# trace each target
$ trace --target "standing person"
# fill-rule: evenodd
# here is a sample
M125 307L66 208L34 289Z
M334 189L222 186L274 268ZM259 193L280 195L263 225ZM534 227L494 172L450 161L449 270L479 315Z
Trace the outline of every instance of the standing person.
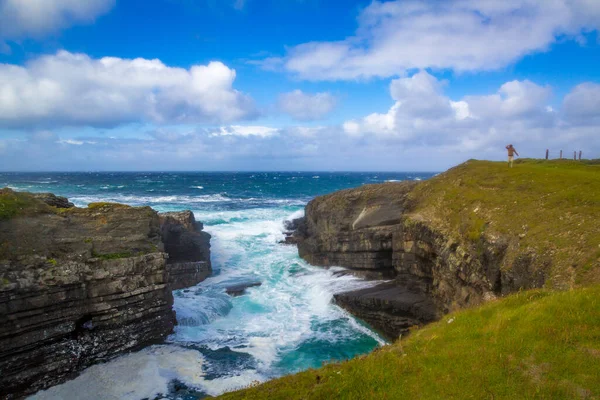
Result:
M510 144L506 146L506 148L508 152L508 161L509 167L513 168L512 167L513 165L514 155L515 153L518 157L519 155L519 154L513 146L514 145Z

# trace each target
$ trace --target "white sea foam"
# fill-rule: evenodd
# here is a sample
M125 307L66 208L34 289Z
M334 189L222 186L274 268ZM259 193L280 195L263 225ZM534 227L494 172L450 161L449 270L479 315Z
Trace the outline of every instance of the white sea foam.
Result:
M202 186L193 186L190 188L200 189L204 189L204 187Z
M330 301L334 293L371 286L376 282L366 282L349 275L337 276L339 268L325 269L310 266L298 257L296 247L277 244L283 237L282 221L301 217L304 210L291 208L305 204L300 200L272 199L276 207L253 208L242 210L209 210L198 198L206 200L215 196L224 196L226 205L235 200L224 195L198 196L102 196L102 200L111 199L132 204L151 204L159 209L165 205L184 206L193 210L197 219L205 223L205 230L212 235L211 245L213 268L217 273L195 287L176 292L174 305L179 323L168 340L170 345L150 349L178 349L164 355L165 350L149 350L151 354L143 352L121 357L110 363L96 366L105 372L95 372L84 381L61 391L53 398L59 398L62 393L80 393L85 386L88 393L104 393L99 389L93 389L98 382L109 388L120 387L121 378L130 390L116 392L115 398L133 399L152 398L161 393L172 399L165 391L171 379L176 379L211 396L237 389L288 371L297 370L297 366L281 366L282 359L294 360L294 352L305 343L320 341L325 346L352 346L353 340L370 336L375 343L384 344L383 340ZM207 352L203 362L198 360L199 353L176 346L194 344L199 350L232 351L232 357L251 358L253 363L227 364L226 370L220 370L219 361L211 360ZM224 292L230 284L260 281L262 286L249 288L243 296L231 297ZM99 201L98 197L78 196L76 202ZM202 376L202 368L211 370L211 379ZM301 367L319 366L319 355L315 355L315 363ZM239 199L246 202L256 201L265 203L265 199ZM190 365L189 370L181 372L180 367ZM105 376L101 380L93 376ZM87 370L81 377L88 376Z
M137 400L145 398L154 398L168 393L168 384L175 379L191 387L201 388L204 383L202 368L203 358L198 351L170 345L149 347L139 352L125 355L104 364L99 364L88 368L77 378L31 396L30 400L126 400Z
M354 320L351 316L330 302L334 293L371 286L377 282L366 282L349 275L335 276L336 268L328 270L310 266L298 258L296 248L276 244L281 237L281 220L303 215L301 209L291 215L284 209L254 209L241 212L221 212L217 215L222 218L243 217L238 221L205 227L212 236L213 265L221 265L221 273L208 279L187 293L178 293L175 297L175 307L178 317L188 317L199 314L210 318L210 323L193 326L180 324L169 340L173 342L197 343L212 349L227 347L236 352L250 354L257 364L255 369L240 369L231 380L211 381L215 395L236 388L227 385L232 381L238 386L246 386L270 372L283 356L292 352L303 343L310 340L321 340L332 345L340 345L361 335L371 336L379 345L385 343L380 337ZM224 287L231 283L254 281L258 279L262 282L261 286L248 289L246 295L230 299L231 308L222 307ZM325 329L315 331L315 324L321 325L340 320L348 321L334 332ZM204 213L199 210L194 212L201 221L216 217L216 213Z
M292 221L292 220L304 217L305 213L304 209L299 209L301 210L298 210L293 213L286 218L287 221Z

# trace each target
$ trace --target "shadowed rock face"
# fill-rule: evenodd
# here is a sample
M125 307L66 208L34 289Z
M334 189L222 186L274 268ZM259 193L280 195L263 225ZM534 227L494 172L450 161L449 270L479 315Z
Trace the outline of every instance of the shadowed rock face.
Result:
M207 278L212 272L210 257L210 234L202 231L203 227L202 223L196 221L194 215L190 210L178 212L159 213L162 239L165 248L165 252L169 255L167 263L168 281L172 290L193 286Z
M137 349L162 340L171 333L175 322L172 294L167 285L166 255L163 251L158 214L149 207L132 207L110 204L97 204L89 208L48 208L39 213L0 221L0 398L19 397L62 382L93 363L110 359L120 353Z
M52 193L36 193L31 195L35 196L34 197L51 206L58 208L73 208L74 204L70 202L67 198L61 196L57 196Z
M394 282L386 282L370 288L349 292L341 293L334 295L334 302L370 324L392 340L396 339L401 334L405 333L412 326L434 321L439 318L437 308L430 297L421 291L413 290L406 286L399 285Z
M446 231L433 221L415 213L410 194L415 185L412 181L363 186L315 198L306 207L303 228L298 236L299 255L311 264L321 266L341 266L357 271L366 271L392 277L393 281L382 286L361 291L338 294L334 297L338 304L368 322L391 338L396 338L410 326L429 322L451 310L480 303L501 294L544 285L544 275L530 272L531 257L525 252L509 254L509 237L482 235L476 244L462 238L455 232ZM507 263L511 265L510 269L500 268Z

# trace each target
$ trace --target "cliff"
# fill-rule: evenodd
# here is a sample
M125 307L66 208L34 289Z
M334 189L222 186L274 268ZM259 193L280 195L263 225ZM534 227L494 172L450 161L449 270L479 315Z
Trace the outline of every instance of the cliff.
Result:
M429 322L452 310L478 304L519 290L545 287L563 289L600 281L600 179L599 166L565 161L545 162L525 160L508 169L505 164L472 160L424 182L408 182L368 185L316 198L307 205L304 229L298 240L299 255L312 264L323 266L337 265L354 269L383 272L396 276L393 284L353 293L337 294L336 301L391 337L396 337L414 324Z
M107 360L119 354L161 341L171 332L176 321L172 308L173 300L169 280L180 286L173 277L182 274L168 273L167 259L179 260L175 238L168 239L169 247L166 253L161 233L178 229L181 237L190 227L172 219L168 228L161 226L159 215L149 207L131 207L119 204L93 203L87 208L76 208L66 199L49 194L37 195L2 189L0 193L0 398L16 398L59 383L73 376L91 364ZM208 258L208 244L204 242L198 254ZM197 283L199 276L184 279ZM190 250L193 244L188 243L184 248ZM188 221L193 220L193 214L188 213Z
M161 236L166 252L169 256L167 262L168 281L171 290L175 290L196 285L208 277L212 271L210 256L210 234L203 231L203 224L196 221L193 212L188 211L160 213Z
M367 355L291 375L220 396L224 399L329 399L333 398L506 399L600 399L600 223L600 165L584 162L519 160L510 171L505 164L471 160L425 182L369 185L316 198L306 206L306 221L296 233L300 255L313 264L327 266L335 264L370 272L383 271L396 277L374 288L335 295L338 303L392 337L407 330L410 324L423 324L433 316L440 320L412 330L409 335Z

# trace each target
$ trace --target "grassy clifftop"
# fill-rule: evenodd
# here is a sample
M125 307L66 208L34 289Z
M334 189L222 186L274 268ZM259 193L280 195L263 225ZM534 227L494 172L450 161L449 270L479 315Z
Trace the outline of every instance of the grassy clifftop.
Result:
M275 380L256 387L224 395L223 399L558 399L594 399L600 397L600 285L587 288L561 292L543 290L526 291L485 305L476 309L462 311L448 315L443 320L416 331L407 339L382 348L371 354L342 363L330 364L322 368Z
M546 276L546 289L522 292L487 303L480 307L459 311L448 315L438 322L413 331L408 338L363 357L286 377L238 392L223 395L223 399L396 399L400 398L439 399L600 399L600 164L596 162L524 160L517 161L511 170L505 163L471 160L411 188L408 197L408 222L421 221L460 241L471 252L476 253L486 242L503 241L508 247L502 268L511 268L516 254L530 254L533 266L543 268ZM394 200L404 196L406 185L385 184L360 187L359 195L366 202L382 193ZM345 201L344 196L324 196L320 202ZM339 209L345 204L332 204Z
M504 163L471 160L416 186L410 195L414 205L414 214L422 217L439 227L477 245L483 235L492 238L500 235L514 239L510 245L535 253L539 266L551 264L547 282L553 287L566 288L593 282L600 283L600 164L562 160L551 161L523 159L516 162L514 168L510 168Z

